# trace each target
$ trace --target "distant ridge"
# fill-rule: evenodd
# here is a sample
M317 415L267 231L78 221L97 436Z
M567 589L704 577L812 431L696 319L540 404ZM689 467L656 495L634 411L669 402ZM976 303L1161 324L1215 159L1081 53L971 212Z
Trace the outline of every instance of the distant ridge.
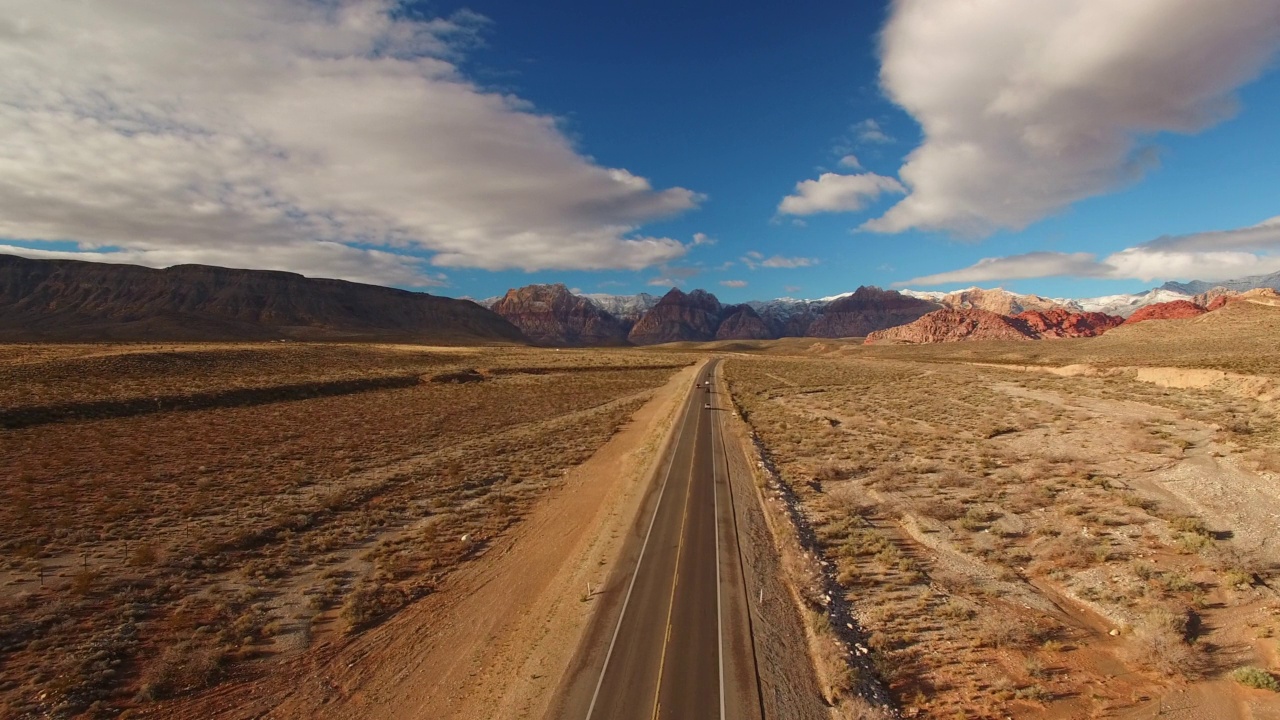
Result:
M222 341L287 339L308 340L385 340L455 344L527 342L516 326L473 302L338 280L314 279L287 272L233 269L199 265L180 265L161 270L138 266L65 260L38 260L0 254L0 341Z

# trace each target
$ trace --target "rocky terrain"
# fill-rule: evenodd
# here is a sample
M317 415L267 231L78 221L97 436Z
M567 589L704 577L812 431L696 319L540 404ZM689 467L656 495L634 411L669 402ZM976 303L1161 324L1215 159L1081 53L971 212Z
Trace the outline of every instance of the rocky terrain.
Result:
M904 291L904 295L937 303L945 307L957 309L979 309L1010 316L1030 310L1048 310L1057 308L1080 309L1068 301L1051 299L1032 294L1018 294L1000 288L986 289L978 287L973 287L948 293L934 292Z
M914 344L952 342L964 340L1032 340L1024 325L1011 318L987 310L942 308L929 313L908 324L875 331L867 334L866 344L885 343Z
M260 340L271 339L396 340L437 343L525 342L517 327L473 302L345 281L307 278L293 273L185 265L159 270L137 266L62 260L35 260L0 254L0 341L196 340Z
M872 332L909 323L939 308L937 304L924 300L903 295L895 291L888 291L873 287L861 287L853 293L833 301L824 308L821 315L810 324L806 336L834 338L865 336Z
M735 305L724 308L723 318L716 333L716 340L767 339L772 339L781 336L772 330L755 310L748 305Z
M1124 323L1123 318L1096 312L1072 312L1062 308L1054 308L1046 310L1028 310L1016 315L1014 319L1025 325L1029 332L1036 338L1057 338L1094 337Z
M629 341L643 345L682 341L707 341L715 338L721 321L721 314L724 308L715 296L697 288L688 294L674 287L648 312L638 321L629 334Z
M916 344L950 342L965 340L1029 340L1086 337L1094 337L1124 323L1122 318L1091 312L1077 313L1058 308L1042 311L1036 310L1026 311L1012 317L981 309L966 309L944 308L925 315L912 323L871 333L866 340L868 344L885 343Z
M527 337L536 344L552 346L619 345L626 343L628 329L623 322L588 299L571 293L564 284L532 285L508 291L506 295L491 306L491 310L515 325Z
M1150 320L1184 319L1198 316L1207 312L1206 308L1187 300L1176 300L1168 302L1150 305L1140 308L1125 320L1125 324L1133 324Z
M1275 290L1280 290L1280 271L1266 275L1249 276L1232 280L1213 282L1194 280L1186 283L1172 282L1166 282L1159 289L1187 295L1198 295L1208 292L1217 288L1221 288L1239 293L1255 289L1269 288Z

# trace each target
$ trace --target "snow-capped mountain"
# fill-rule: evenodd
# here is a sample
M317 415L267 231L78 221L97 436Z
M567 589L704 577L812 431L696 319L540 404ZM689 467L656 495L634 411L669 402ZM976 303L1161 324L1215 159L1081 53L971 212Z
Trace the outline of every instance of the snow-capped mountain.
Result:
M1073 301L1083 311L1098 312L1127 318L1139 309L1149 305L1180 300L1192 300L1190 295L1161 288L1155 288L1150 290L1132 294L1121 294L1079 299Z
M1216 282L1193 280L1185 283L1173 282L1166 282L1159 289L1191 295L1199 295L1215 288L1220 287L1239 292L1243 292L1254 289L1267 288L1280 290L1280 271L1267 275L1258 275Z
M600 308L616 317L634 322L658 303L661 298L642 292L634 295L615 295L600 293L580 294Z

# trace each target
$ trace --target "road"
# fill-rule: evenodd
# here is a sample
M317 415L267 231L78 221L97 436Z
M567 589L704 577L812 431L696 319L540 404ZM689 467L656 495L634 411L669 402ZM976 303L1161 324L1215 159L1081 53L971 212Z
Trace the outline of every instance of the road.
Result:
M738 549L733 497L729 485L718 414L728 410L719 403L721 394L700 388L691 392L681 416L679 431L646 529L628 582L616 584L622 605L602 611L609 621L593 623L588 645L607 648L575 671L581 675L568 684L570 697L561 716L593 720L706 720L711 718L758 719L761 713L748 599ZM697 378L701 385L715 374L719 360L711 360Z

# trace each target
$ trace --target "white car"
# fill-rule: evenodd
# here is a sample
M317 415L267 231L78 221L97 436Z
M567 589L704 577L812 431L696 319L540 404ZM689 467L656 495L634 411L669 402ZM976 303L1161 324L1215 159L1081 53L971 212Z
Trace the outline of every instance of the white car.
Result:
M711 404L709 403L705 403L704 406L705 409L711 409Z

